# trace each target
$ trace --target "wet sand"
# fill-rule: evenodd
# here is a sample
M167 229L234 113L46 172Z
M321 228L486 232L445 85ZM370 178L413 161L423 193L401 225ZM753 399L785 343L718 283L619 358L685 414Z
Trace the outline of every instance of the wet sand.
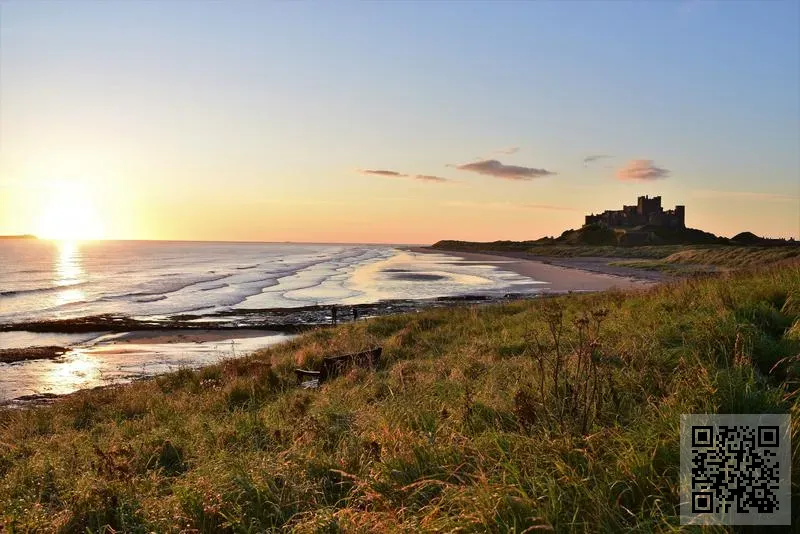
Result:
M97 339L96 341L105 345L111 345L135 343L137 345L186 343L205 343L235 339L243 339L281 334L285 332L265 330L223 329L180 330L146 330L107 335Z
M661 279L651 273L627 273L623 275L619 270L612 267L603 268L603 263L583 258L554 258L544 261L540 258L534 259L517 255L513 253L479 253L443 250L424 247L409 248L409 250L418 253L426 253L443 254L495 266L546 283L543 287L544 292L599 291L615 288L622 289L640 289L650 287Z
M0 364L0 405L23 405L27 402L49 402L78 390L117 385L185 368L197 368L240 356L292 339L293 335L261 330L232 330L184 332L144 331L102 336L86 344L75 346L53 359L36 359Z

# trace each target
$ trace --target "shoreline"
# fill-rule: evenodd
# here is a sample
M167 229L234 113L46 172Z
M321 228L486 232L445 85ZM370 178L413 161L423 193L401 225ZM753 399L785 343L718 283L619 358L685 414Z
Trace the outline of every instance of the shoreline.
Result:
M178 331L148 331L105 334L69 348L59 348L59 354L48 357L39 356L37 349L13 349L20 353L30 352L31 357L0 365L0 407L22 407L52 402L82 391L116 386L151 378L182 369L197 369L222 362L227 359L247 356L264 348L289 341L296 336L274 331L242 330L236 332L207 329L190 333Z
M513 272L541 283L541 288L531 292L488 294L469 294L419 299L394 299L365 304L343 305L320 305L284 308L229 310L209 315L181 314L168 316L132 317L111 314L55 320L41 320L0 325L0 333L8 333L19 338L19 334L32 334L30 341L49 334L79 336L84 333L91 336L75 343L43 350L36 345L14 347L0 351L14 357L14 365L31 365L32 371L48 365L64 369L87 364L73 361L88 358L110 365L125 383L169 372L165 362L175 365L203 366L209 364L208 353L223 350L235 339L241 347L241 357L256 350L253 345L271 336L285 339L309 330L332 325L335 307L338 324L376 317L440 308L482 305L549 297L564 294L614 290L645 289L656 284L656 280L584 269L579 265L559 265L533 258L502 254L445 251L423 247L402 248L412 253L440 254ZM76 377L72 391L56 386L26 388L31 394L13 395L0 402L0 406L47 403L82 390L111 385ZM130 368L133 362L150 362L154 367L134 373Z
M505 269L547 284L542 289L548 292L566 293L574 291L602 291L612 289L645 289L663 281L667 278L660 273L607 266L602 263L608 259L596 258L550 258L534 256L524 253L484 251L478 252L466 252L454 250L436 249L428 247L415 247L407 249L413 253L442 254L460 258L467 261L475 261Z
M355 316L357 320L431 308L488 303L539 297L541 292L520 293L508 292L495 295L469 294L417 299L389 299L367 304L347 304L307 306L288 308L244 309L224 311L206 315L182 314L142 318L108 314L62 319L48 319L0 324L0 332L18 332L68 334L92 333L105 334L121 334L146 331L180 332L187 335L210 331L235 334L244 331L279 332L289 334L301 333L314 328L333 324L333 308L337 310L337 324L352 322Z

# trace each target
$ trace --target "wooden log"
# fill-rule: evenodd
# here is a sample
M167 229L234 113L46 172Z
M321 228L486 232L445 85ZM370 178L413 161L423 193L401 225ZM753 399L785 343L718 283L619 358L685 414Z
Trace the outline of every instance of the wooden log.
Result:
M315 371L297 368L295 372L298 380L303 388L316 387L327 379L340 375L348 368L353 366L364 367L373 367L378 364L382 351L382 347L377 347L369 350L356 353L324 357L321 371ZM315 382L315 385L310 385L311 382Z

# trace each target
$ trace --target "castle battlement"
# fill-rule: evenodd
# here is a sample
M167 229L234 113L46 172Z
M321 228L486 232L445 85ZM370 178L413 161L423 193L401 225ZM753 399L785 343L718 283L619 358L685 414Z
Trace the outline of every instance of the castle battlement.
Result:
M585 216L585 225L598 223L611 227L632 227L646 225L651 225L672 228L685 228L685 206L677 204L673 210L664 210L661 205L661 196L652 197L640 196L637 200L637 204L631 206L623 205L622 210L607 210L600 214L591 214Z

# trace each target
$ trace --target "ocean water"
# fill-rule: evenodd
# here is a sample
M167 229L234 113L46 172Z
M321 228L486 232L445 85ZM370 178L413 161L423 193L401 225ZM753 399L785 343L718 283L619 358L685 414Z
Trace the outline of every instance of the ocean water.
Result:
M138 317L157 317L185 313L201 315L240 309L288 308L319 304L347 304L370 303L385 299L418 299L457 295L536 291L540 283L495 266L465 261L448 255L417 253L388 246L348 245L108 241L74 243L28 240L0 241L0 325L35 320L67 319L109 313Z

